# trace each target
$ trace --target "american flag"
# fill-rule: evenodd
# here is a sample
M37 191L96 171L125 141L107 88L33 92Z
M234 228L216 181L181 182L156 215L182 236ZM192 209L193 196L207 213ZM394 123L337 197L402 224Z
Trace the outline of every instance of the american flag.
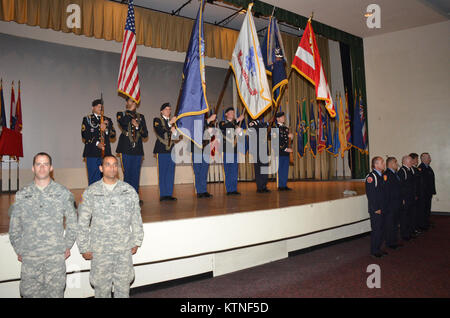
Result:
M123 43L121 57L120 67L118 81L118 92L123 94L133 99L136 103L140 103L140 90L136 50L136 40L135 19L133 3L133 0L129 0L128 5L128 12L125 26Z

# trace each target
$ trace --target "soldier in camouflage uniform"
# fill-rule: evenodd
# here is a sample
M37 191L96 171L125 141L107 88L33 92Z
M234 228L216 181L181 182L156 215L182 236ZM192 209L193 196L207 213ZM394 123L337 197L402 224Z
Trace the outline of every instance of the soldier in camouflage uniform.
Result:
M50 177L50 173L53 169L50 156L45 153L38 153L33 160L34 182L26 186L16 193L15 203L9 209L10 222L9 233L10 240L20 262L22 262L21 271L20 293L24 297L52 298L63 297L66 281L66 270L65 261L70 255L70 250L74 243L76 238L77 217L74 205L74 199L72 193L63 186L53 181ZM66 226L64 233L64 217Z
M118 161L115 156L105 156L100 169L103 174L102 180L95 182L85 190L79 209L78 232L77 245L84 258L91 261L90 281L95 289L95 298L106 298L111 297L112 288L114 285L114 298L120 298L129 297L130 284L134 277L134 271L132 257L142 243L144 233L140 211L139 198L134 188L128 184L117 179Z

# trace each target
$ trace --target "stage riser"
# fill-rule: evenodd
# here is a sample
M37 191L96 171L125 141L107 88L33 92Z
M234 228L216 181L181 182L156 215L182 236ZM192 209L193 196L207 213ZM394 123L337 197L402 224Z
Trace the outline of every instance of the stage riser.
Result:
M208 272L212 272L216 276L284 258L292 251L359 234L370 230L367 219L367 200L365 196L359 196L308 205L262 211L149 223L144 224L145 236L143 246L133 258L137 278L131 287L137 287ZM0 297L19 297L18 282L1 282L18 279L20 275L20 265L6 235L0 235L0 269ZM90 263L81 258L76 244L72 249L72 255L67 263L68 277L66 297L86 297L94 295L88 279Z

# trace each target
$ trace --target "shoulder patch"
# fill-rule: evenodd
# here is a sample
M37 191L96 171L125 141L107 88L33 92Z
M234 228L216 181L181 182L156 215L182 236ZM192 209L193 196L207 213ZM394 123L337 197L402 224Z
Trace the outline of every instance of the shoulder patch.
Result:
M373 178L369 176L366 180L368 183L372 183L373 182Z
M159 122L157 121L155 121L154 124L155 128L157 126L159 126Z

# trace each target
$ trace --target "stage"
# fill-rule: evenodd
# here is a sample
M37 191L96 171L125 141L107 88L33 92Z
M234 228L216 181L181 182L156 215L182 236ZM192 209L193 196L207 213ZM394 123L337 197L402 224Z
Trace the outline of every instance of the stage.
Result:
M144 243L133 258L135 266L136 278L131 288L208 272L216 276L288 257L289 252L371 231L363 181L304 181L292 182L288 184L292 191L277 191L275 182L269 182L270 193L257 193L255 182L240 182L238 186L239 196L226 196L223 183L208 183L208 191L213 194L213 198L197 198L192 184L175 185L174 195L179 200L159 202L158 186L142 186L140 195L144 202L142 209L142 216L144 224ZM2 194L0 198L0 218L1 222L0 247L0 297L17 297L20 272L20 265L10 244L7 233L9 219L7 214L8 208L13 199L13 195ZM84 297L93 295L93 291L89 284L89 263L81 258L76 243L67 264L68 275L66 297ZM83 190L72 190L78 204ZM343 196L344 189L357 192L356 196Z

